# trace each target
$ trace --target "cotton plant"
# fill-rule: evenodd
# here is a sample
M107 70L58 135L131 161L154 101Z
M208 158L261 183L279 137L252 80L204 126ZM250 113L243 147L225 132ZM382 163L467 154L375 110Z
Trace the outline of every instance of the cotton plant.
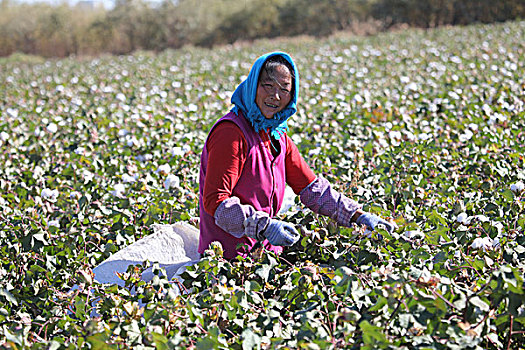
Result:
M472 242L471 247L472 249L481 250L485 252L489 250L491 250L499 246L500 243L499 238L492 239L489 237L478 237Z

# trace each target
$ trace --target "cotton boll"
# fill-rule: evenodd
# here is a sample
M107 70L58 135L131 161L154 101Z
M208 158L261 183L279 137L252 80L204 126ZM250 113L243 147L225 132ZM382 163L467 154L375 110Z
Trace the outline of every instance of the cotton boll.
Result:
M58 130L58 126L54 123L50 123L46 128L46 129L49 133L53 133L52 134L57 132Z
M85 182L89 182L90 181L94 178L94 174L92 173L88 170L84 169L82 172L82 177L83 177Z
M198 106L194 104L189 104L188 109L188 111L192 112L196 112L198 110Z
M412 82L408 84L407 84L405 88L406 91L418 91L419 88L417 84L418 83Z
M473 137L474 134L469 129L465 129L463 134L459 135L459 139L461 142L465 142L469 140Z
M126 135L126 145L129 147L139 146L139 142L137 138L133 136L128 135L127 137Z
M164 186L166 190L168 190L173 187L174 188L178 188L180 184L180 180L176 175L170 174L166 177L166 178L164 182Z
M480 249L483 245L483 239L479 237L472 242L471 247L471 248L476 249Z
M403 232L404 237L405 237L408 239L421 239L425 237L424 233L419 230L410 230L412 231L407 231Z
M10 117L15 119L18 118L18 110L11 108L7 108L7 113L9 117L10 115Z
M471 245L471 248L476 249L481 249L484 251L486 251L493 248L493 242L491 238L489 237L485 237L483 238L479 237L475 239Z
M489 222L490 220L487 216L483 215L476 215L471 219L477 220L481 222Z
M3 131L0 134L0 139L5 142L6 141L9 139L9 134L7 132Z
M466 224L468 219L468 215L464 212L461 212L456 218L457 223Z
M168 164L165 164L161 165L157 168L156 173L162 175L166 175L170 173L171 169L170 165Z
M172 156L183 156L185 153L182 147L173 147L171 151Z
M391 139L393 139L400 140L402 136L401 133L402 132L392 130L391 132L390 130L388 134Z
M129 131L125 129L121 129L120 131L119 129L118 136L122 137L128 135L129 133Z
M123 93L119 93L116 95L116 99L122 102L125 102L126 101L126 97Z
M488 104L484 104L482 107L483 112L488 116L492 115L492 110Z
M510 187L511 191L515 193L519 193L523 191L525 187L524 183L520 181L516 183L511 185Z
M125 184L119 183L113 187L114 190L109 192L114 196L119 197L123 197L126 190L126 189L124 185Z
M426 133L422 133L418 135L418 139L422 141L425 141L430 139L431 137L431 135Z
M44 188L41 192L41 196L42 198L51 202L56 202L56 199L57 201L59 195L59 191L55 189L53 190L46 188Z
M51 220L49 221L48 222L48 227L53 227L60 228L60 225L59 220Z
M136 174L133 176L132 176L128 174L123 174L122 177L122 181L125 183L133 183L137 181L138 175Z

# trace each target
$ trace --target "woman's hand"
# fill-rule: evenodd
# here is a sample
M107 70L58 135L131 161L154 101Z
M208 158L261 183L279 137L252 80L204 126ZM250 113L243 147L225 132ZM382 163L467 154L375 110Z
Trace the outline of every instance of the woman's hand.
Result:
M266 238L270 244L277 246L290 246L296 243L299 239L300 235L293 225L283 221L271 219L267 227L263 233Z
M384 229L390 233L392 233L397 227L396 223L390 222L385 220L380 217L370 213L364 212L363 213L362 212L358 218L357 217L356 223L361 225L365 225L371 229L371 230L375 230L377 226L381 224L386 228Z

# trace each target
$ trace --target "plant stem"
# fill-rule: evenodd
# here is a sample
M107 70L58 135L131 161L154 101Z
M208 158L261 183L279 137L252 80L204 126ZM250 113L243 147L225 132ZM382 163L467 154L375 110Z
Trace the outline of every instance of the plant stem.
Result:
M513 315L510 315L510 327L509 332L507 345L506 349L509 350L511 345L511 339L513 332L512 333L513 325Z

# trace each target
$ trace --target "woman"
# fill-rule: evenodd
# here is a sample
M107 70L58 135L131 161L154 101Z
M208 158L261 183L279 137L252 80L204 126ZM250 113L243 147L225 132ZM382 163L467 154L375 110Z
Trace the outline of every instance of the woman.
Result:
M369 213L363 212L359 204L334 190L326 179L316 176L301 157L297 148L287 134L287 119L297 111L296 105L299 86L299 76L292 58L286 53L274 52L262 56L256 60L246 80L239 85L232 97L233 109L215 123L208 136L201 157L199 201L200 211L200 232L199 253L203 253L212 241L219 241L224 249L224 258L231 259L238 255L246 255L259 241L267 249L278 253L282 252L282 246L291 246L301 237L293 225L273 218L282 205L286 183L299 195L302 203L316 213L328 216L343 226L350 226L353 222L367 226L373 230L381 223L389 231L393 231L395 225Z

